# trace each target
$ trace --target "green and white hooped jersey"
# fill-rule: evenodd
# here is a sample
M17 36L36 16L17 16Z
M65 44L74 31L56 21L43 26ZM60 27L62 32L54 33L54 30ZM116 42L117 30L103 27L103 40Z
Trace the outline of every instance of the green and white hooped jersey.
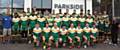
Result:
M70 28L68 29L70 33L75 33L76 31L76 29L74 28Z
M84 27L84 32L89 33L90 33L91 29L92 28L86 27Z
M64 17L63 16L62 21L69 21L69 18L68 17Z
M88 18L87 17L86 22L91 23L94 21L91 17L90 19Z
M83 33L83 29L77 27L76 30L77 33L79 34Z
M46 28L48 27L44 27L43 30L45 33L49 33L51 30L51 28L50 27Z
M29 19L32 20L36 20L37 18L37 16L29 16Z
M33 33L33 39L35 39L39 38L39 34L42 32L41 28L34 28L33 31L34 35Z
M42 31L42 29L40 28L34 28L33 31L35 33L41 33Z
M71 16L70 21L76 21L79 20L75 17L72 17Z
M58 33L60 29L57 27L58 28L52 27L51 31L54 33Z
M55 18L54 21L57 22L61 22L63 20L60 18Z
M42 22L43 22L47 19L43 18L37 18L37 21Z
M15 23L20 21L20 18L12 18L12 22L14 22Z
M54 19L52 18L47 18L47 20L49 24L49 25L53 25L53 23Z
M98 29L96 28L91 28L91 32L93 33L97 33L98 31Z
M19 18L22 20L20 21L27 21L28 19L28 17L26 16L24 17Z
M61 35L66 35L68 31L67 29L63 30L64 29L60 29Z
M78 18L78 21L83 22L87 21L86 20L85 18Z

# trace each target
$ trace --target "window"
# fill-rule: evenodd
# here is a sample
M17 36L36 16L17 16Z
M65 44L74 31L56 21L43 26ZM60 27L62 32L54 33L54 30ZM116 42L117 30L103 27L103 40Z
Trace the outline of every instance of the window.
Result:
M0 0L0 7L11 7L11 0Z
M41 1L43 0L32 0L32 7L41 8Z
M13 0L13 8L23 8L24 6L24 0Z

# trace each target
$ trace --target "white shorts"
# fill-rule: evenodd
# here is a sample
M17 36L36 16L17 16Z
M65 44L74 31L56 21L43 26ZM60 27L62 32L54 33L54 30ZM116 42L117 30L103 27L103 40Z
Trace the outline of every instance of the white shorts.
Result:
M4 36L11 35L11 28L8 29L4 28L3 29L3 34Z

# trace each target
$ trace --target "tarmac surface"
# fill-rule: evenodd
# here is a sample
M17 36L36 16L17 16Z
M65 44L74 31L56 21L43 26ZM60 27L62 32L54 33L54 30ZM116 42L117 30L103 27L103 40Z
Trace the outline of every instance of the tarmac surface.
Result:
M97 44L96 48L91 47L85 48L79 48L81 49L75 48L71 49L67 48L53 48L50 50L120 50L120 43L117 47L113 47L113 45L103 44ZM33 50L33 45L31 44L0 44L0 50ZM43 50L40 48L36 49L39 50Z

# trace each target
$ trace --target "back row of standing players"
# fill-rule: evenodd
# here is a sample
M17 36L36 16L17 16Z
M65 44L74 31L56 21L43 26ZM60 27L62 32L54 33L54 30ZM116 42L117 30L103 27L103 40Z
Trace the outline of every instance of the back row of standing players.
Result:
M94 17L96 16L92 15L89 13L86 15L83 14L83 10L79 11L81 12L80 14L76 14L74 11L73 14L68 14L67 12L63 14L57 14L41 15L36 13L30 14L32 13L25 13L17 15L16 16L17 12L15 15L12 20L13 22L12 29L14 33L15 34L19 32L20 30L22 37L27 37L27 32L29 32L29 34L33 34L34 42L36 42L36 43L35 47L40 39L41 39L40 36L41 35L43 43L45 42L45 45L47 42L48 46L47 44L48 47L46 48L50 48L51 44L51 41L54 41L56 45L57 48L58 46L58 41L64 43L61 45L66 46L66 43L69 39L70 47L71 49L73 45L74 46L75 43L79 45L76 46L80 47L83 43L85 48L86 47L89 46L91 42L97 42L96 41L96 37L99 29L99 31L108 31L109 27L109 23L107 17L107 15L104 15L104 18L103 16L99 17ZM102 20L105 19L107 20ZM92 41L91 40L92 38Z

